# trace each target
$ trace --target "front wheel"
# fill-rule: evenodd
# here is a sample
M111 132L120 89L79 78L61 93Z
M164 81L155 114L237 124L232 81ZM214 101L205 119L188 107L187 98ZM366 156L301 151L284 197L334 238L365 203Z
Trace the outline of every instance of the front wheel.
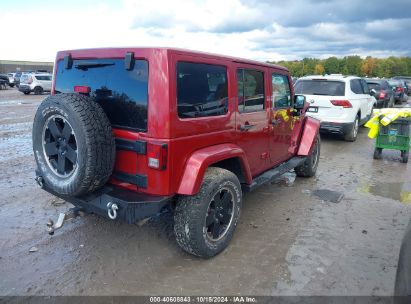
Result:
M213 257L225 249L228 245L233 236L239 218L242 201L242 193L240 183L236 175L229 171L221 168L209 167L206 172L200 190L196 195L190 196L181 196L177 203L174 216L174 231L177 242L182 249L189 253L200 257L207 258Z
M319 133L316 138L315 146L314 146L312 151L311 153L302 164L298 166L294 169L297 176L302 177L311 177L315 175L318 166L320 155L320 150L321 144L320 137Z
M344 136L344 140L354 142L357 138L359 127L360 122L359 115L357 115L352 125L352 126L347 132Z

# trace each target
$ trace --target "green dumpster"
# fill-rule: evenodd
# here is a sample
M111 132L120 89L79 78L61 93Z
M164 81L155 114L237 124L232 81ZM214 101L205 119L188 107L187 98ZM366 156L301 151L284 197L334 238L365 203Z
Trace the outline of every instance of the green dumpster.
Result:
M410 144L410 118L398 118L386 126L385 126L380 123L379 126L378 134L376 138L376 144L374 152L374 159L381 159L382 150L384 149L397 150L401 151L402 162L407 164L408 159Z

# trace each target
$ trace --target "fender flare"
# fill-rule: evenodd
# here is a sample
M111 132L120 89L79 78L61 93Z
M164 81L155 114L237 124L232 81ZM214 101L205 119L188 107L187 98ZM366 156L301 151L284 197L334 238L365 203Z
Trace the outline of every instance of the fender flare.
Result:
M306 116L305 119L304 126L297 154L299 156L308 156L311 152L320 128L320 121L314 118Z
M252 179L250 168L244 151L236 145L232 144L220 144L197 150L190 156L186 163L183 175L176 194L189 195L197 194L199 190L204 177L205 172L208 167L213 164L220 161L232 158L239 158L241 166L245 179L246 183L250 183Z

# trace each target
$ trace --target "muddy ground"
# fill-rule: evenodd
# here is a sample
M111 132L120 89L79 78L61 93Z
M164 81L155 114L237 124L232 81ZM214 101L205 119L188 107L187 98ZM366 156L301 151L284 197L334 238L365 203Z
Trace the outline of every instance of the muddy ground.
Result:
M173 237L171 213L165 213L141 226L118 223L91 215L75 219L51 236L46 233L46 221L72 206L39 189L34 180L34 162L31 147L31 124L37 106L46 96L26 96L14 89L0 91L0 253L0 295L251 295L392 295L400 243L411 214L411 166L400 163L399 152L383 152L383 159L377 161L372 158L374 141L367 139L367 130L362 127L357 142L347 143L333 136L322 136L321 160L316 178L300 179L290 172L274 183L246 195L239 225L231 245L221 255L209 260L203 260L189 255L180 250ZM338 203L327 202L313 195L313 190L324 189L341 192L345 197Z

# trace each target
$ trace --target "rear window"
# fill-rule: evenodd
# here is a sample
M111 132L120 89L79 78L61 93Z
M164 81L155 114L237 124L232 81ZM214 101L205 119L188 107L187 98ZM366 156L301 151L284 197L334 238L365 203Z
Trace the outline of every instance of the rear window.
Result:
M23 75L21 75L20 81L22 82L26 81L29 77L29 75L25 74Z
M107 115L113 127L129 129L139 131L147 131L148 83L148 62L145 60L135 60L134 68L130 70L125 69L124 59L90 59L88 60L73 60L73 65L71 69L65 69L63 61L59 61L57 69L55 88L56 93L69 93L74 92L74 86L87 86L91 88L90 96L94 98L96 102L100 104Z
M400 86L401 84L401 82L399 81L393 80L395 81L389 81L390 86Z
M377 90L381 90L381 85L378 83L367 82L368 84L368 86L370 90L373 89L377 91Z
M177 98L178 116L181 118L189 118L213 116L223 115L227 113L228 109L228 87L226 67L222 66L198 63L182 62L177 62Z
M320 80L298 80L295 86L295 94L316 95L339 96L345 96L345 83L340 81Z

